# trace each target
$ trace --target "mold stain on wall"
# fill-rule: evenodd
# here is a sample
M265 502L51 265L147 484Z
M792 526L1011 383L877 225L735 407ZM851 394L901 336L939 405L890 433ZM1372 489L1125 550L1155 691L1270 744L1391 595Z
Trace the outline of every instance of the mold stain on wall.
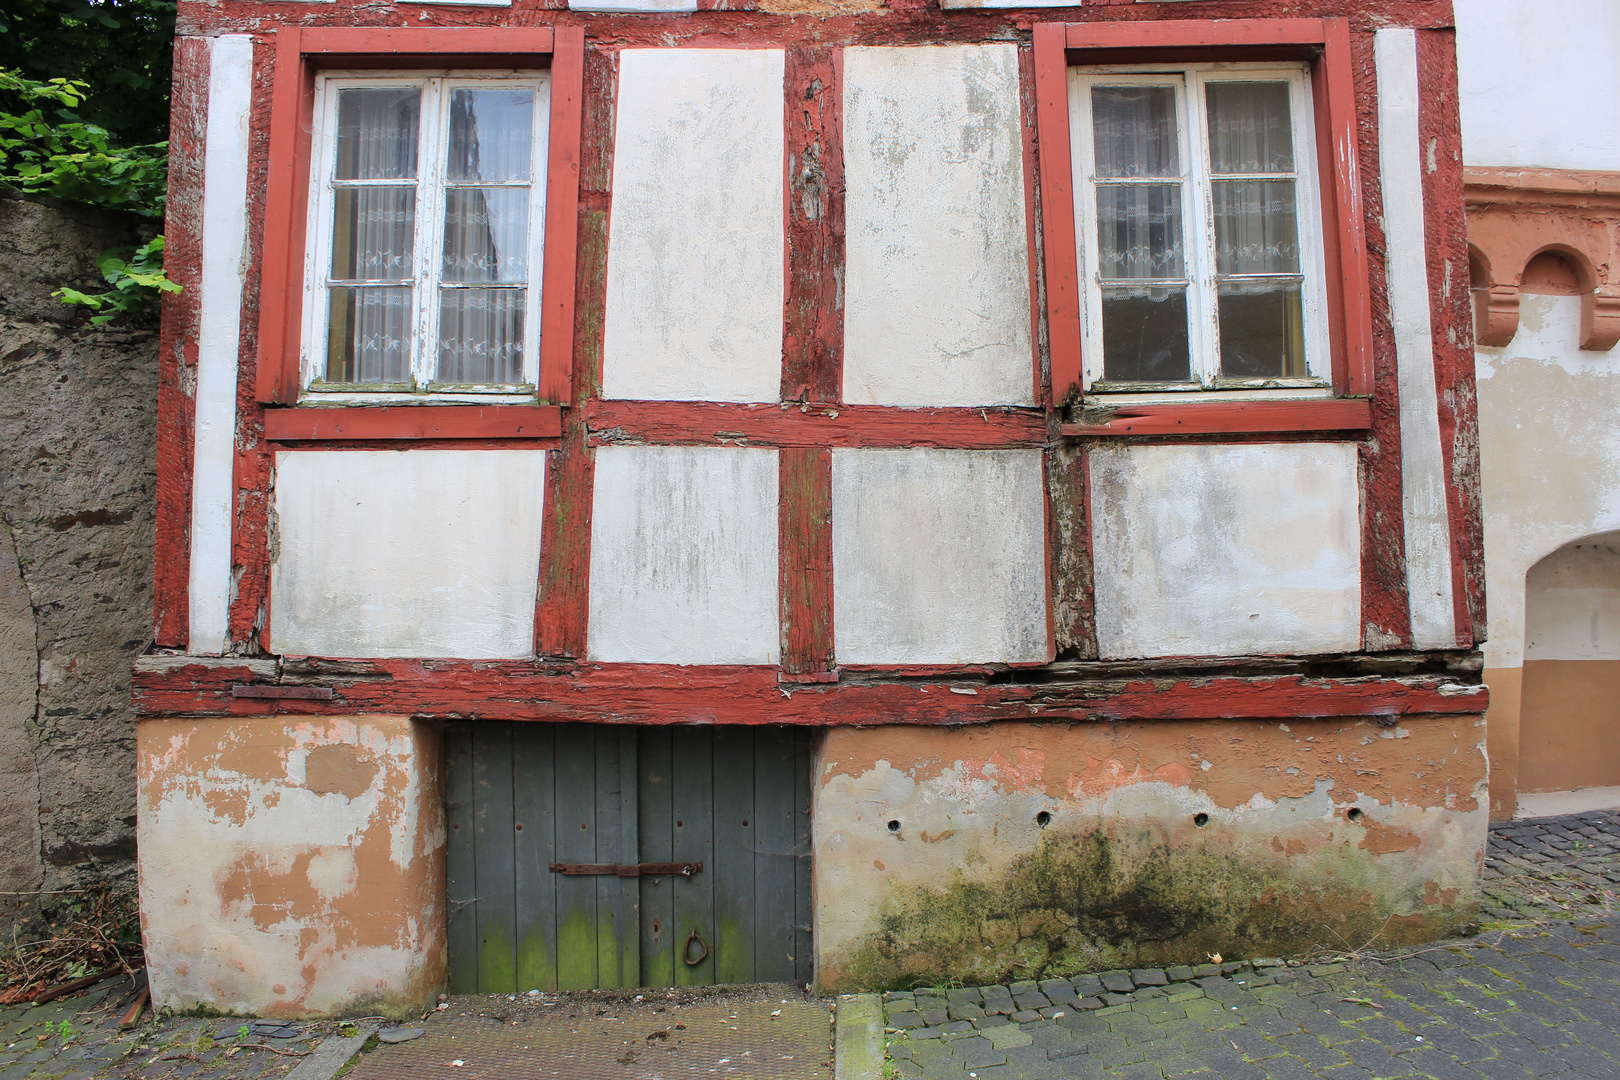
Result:
M946 733L894 727L830 733L818 798L819 968L824 985L842 990L960 982L973 985L1124 967L1206 962L1211 953L1231 958L1352 950L1431 938L1464 928L1472 918L1485 825L1483 736L1478 718L1426 718L1388 726L1371 720L1063 725L1001 724Z

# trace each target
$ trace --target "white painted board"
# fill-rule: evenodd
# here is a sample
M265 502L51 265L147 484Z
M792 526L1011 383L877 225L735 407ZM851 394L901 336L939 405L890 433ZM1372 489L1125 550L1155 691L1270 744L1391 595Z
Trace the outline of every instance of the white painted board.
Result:
M196 654L219 654L225 649L232 582L236 410L248 184L248 123L252 94L253 38L249 35L223 35L210 40L208 103L205 145L201 275L197 285L199 314L189 586L189 650Z
M909 406L962 406L1034 403L1027 228L1017 53L1013 44L846 48L844 55L844 144L846 179L846 296L843 395L849 403Z
M1037 450L898 450L836 449L832 453L835 654L839 663L891 664L1044 662L1048 657L1042 456Z
M778 455L775 449L718 447L622 447L598 448L595 459L587 646L590 659L602 661L683 664L776 664L780 649L778 533Z
M780 49L670 49L621 50L612 183L603 362L603 396L616 399L774 401L780 397L785 278L785 172L784 53Z
M1101 658L1323 653L1356 650L1360 643L1360 507L1356 445L1352 442L1108 447L1091 452L1089 460L1097 634Z
M544 450L457 450L353 451L285 451L278 454L275 487L276 560L272 563L271 643L275 653L337 657L523 658L533 654L545 472Z
M1422 151L1420 146L1418 73L1415 30L1388 27L1375 33L1375 55L1378 77L1379 147L1385 233L1405 240L1387 246L1388 293L1397 364L1407 580L1413 646L1420 648L1453 648L1458 644L1453 594L1451 534L1445 468L1439 423L1425 229Z

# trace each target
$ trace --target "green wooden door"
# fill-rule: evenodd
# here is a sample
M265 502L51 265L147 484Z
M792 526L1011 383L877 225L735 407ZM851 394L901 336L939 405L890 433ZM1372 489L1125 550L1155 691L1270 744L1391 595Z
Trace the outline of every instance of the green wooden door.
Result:
M457 993L762 982L807 982L812 978L809 837L810 732L776 727L635 728L601 725L456 723L446 731L450 988ZM631 876L554 873L553 865L702 863L690 877L667 873Z

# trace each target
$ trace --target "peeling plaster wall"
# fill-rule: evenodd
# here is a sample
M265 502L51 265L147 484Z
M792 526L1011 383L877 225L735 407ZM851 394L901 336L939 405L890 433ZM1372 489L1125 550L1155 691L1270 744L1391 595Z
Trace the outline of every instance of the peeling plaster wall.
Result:
M1234 957L1288 954L1331 942L1388 944L1445 935L1472 916L1486 834L1484 723L1476 717L1409 717L1390 727L1365 718L1279 722L1167 722L1059 725L1007 723L950 731L899 726L830 729L822 748L813 806L818 979L825 991L959 981L972 984L1112 968L1203 961L1210 951Z
M1518 331L1508 346L1476 350L1489 625L1484 650L1487 682L1491 689L1490 727L1493 768L1492 810L1503 818L1513 813L1518 762L1526 619L1526 578L1533 566L1565 545L1620 530L1620 428L1620 346L1601 353L1579 349L1580 296L1524 294L1521 299Z
M587 649L592 660L684 664L776 664L780 650L778 491L778 451L766 448L664 447L602 447L596 452Z
M780 50L706 49L629 49L621 52L603 348L603 394L610 398L773 402L780 397L784 282L784 53Z
M152 318L100 328L73 326L76 314L49 295L64 283L86 288L101 280L93 259L108 247L137 243L150 224L128 215L0 195L0 343L0 823L0 890L58 889L82 885L108 871L115 876L133 873L134 723L129 697L131 665L151 641L157 338ZM31 914L35 897L0 897L0 919Z
M1032 404L1029 274L1017 49L1009 44L957 46L847 48L843 55L846 189L847 283L843 396L850 404L925 405Z
M143 720L139 725L139 823L142 917L154 1003L158 1008L209 1008L242 1015L309 1016L374 1013L403 1017L429 1007L446 973L444 826L440 735L435 727L396 716L259 719Z
M842 663L913 663L1042 662L1048 659L1042 462L1040 451L886 450L842 449L832 451L834 614L835 653Z
M272 567L271 642L278 653L342 657L403 657L512 658L532 655L546 461L544 450L413 450L409 451L297 451L278 454L275 494L277 536Z
M1098 645L1103 658L1353 651L1360 644L1361 550L1357 448L1348 442L1183 446L1130 446L1099 449L1090 454Z

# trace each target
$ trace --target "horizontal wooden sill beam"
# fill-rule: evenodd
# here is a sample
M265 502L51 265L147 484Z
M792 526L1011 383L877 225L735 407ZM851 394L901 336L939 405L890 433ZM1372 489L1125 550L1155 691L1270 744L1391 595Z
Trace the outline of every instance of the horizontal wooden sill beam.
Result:
M1093 422L1064 424L1061 429L1066 436L1223 434L1343 431L1359 431L1371 428L1370 401L1364 398L1344 398L1328 400L1195 402L1142 405L1124 405L1114 408L1107 418Z
M318 406L271 408L265 411L265 437L272 442L311 441L480 439L557 439L562 435L561 410L558 406L500 405L447 405L405 404L401 405L344 407Z
M1479 714L1488 704L1487 688L1441 675L1328 679L1301 676L1084 679L1011 683L942 675L888 682L789 684L779 681L777 667L691 667L663 665L444 660L288 661L274 685L330 688L331 698L298 699L244 696L238 688L253 681L253 669L244 664L199 659L194 665L169 656L162 665L137 664L132 696L141 717L176 717L378 713L426 718L652 724L697 723L714 724L869 725L876 722L928 725L1018 721L1192 720Z
M748 445L774 447L956 448L960 449L1041 448L1051 441L1047 415L1038 408L915 408L817 403L735 403L593 400L583 406L592 445L635 443L690 445Z

